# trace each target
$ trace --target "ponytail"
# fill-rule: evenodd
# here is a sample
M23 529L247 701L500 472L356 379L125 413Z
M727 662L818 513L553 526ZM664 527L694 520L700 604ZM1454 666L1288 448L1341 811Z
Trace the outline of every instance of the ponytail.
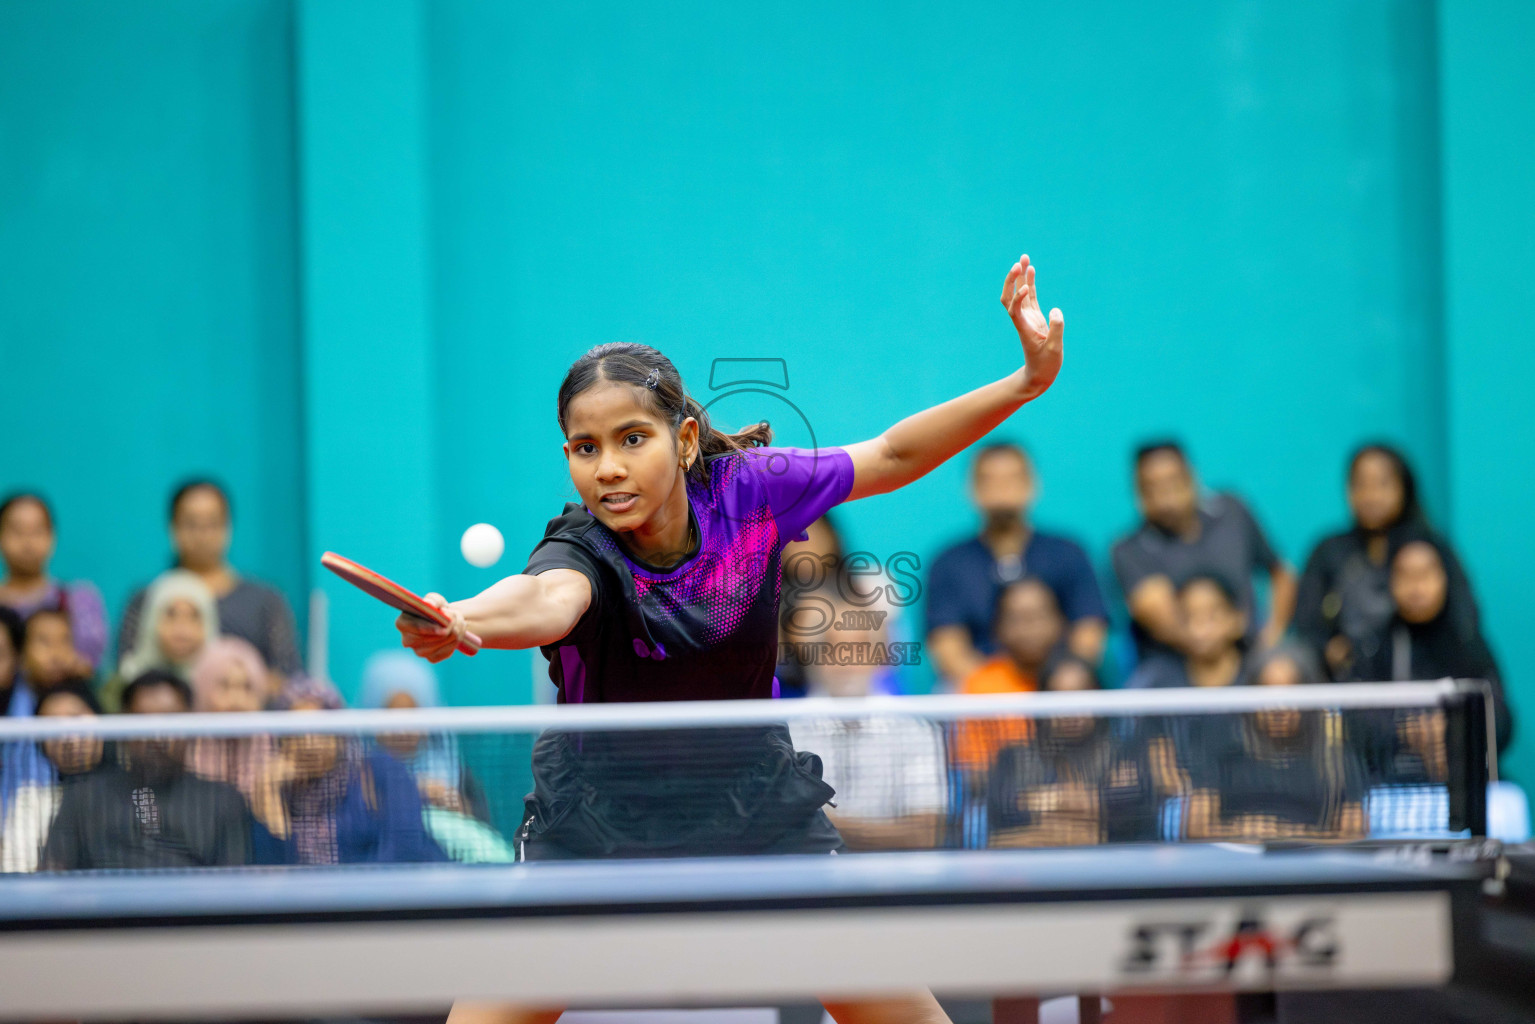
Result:
M687 392L679 373L670 360L653 347L636 343L609 343L592 348L571 366L559 388L557 414L561 432L566 433L569 404L578 395L603 382L626 383L638 389L642 402L667 423L675 434L687 417L697 420L699 431L699 453L688 469L689 478L701 484L708 484L711 458L771 444L773 430L765 420L734 433L727 433L714 427L706 409Z

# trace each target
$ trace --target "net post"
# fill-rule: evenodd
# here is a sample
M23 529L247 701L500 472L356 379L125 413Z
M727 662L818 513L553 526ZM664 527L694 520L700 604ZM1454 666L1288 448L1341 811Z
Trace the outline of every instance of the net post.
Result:
M1483 680L1459 679L1455 681L1455 691L1446 699L1446 745L1449 799L1449 827L1453 830L1468 830L1473 837L1485 837L1487 833L1487 789L1491 776L1489 756L1489 736L1492 709L1490 684Z

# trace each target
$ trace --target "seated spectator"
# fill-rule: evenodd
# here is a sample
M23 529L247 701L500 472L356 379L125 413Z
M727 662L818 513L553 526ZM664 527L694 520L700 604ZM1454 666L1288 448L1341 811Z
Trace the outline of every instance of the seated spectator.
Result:
M138 637L131 650L122 657L117 674L103 686L103 703L109 709L116 709L123 683L151 670L165 670L190 683L192 666L210 642L219 636L219 618L213 595L199 576L183 570L170 570L158 577L146 592L146 609L137 619Z
M823 760L822 779L836 790L836 798L825 810L850 850L931 849L941 844L946 820L947 798L946 764L941 730L931 722L904 716L887 715L847 719L797 719L789 725L794 749L813 752ZM876 664L813 664L805 666L810 696L846 698L870 696L880 668ZM834 607L833 623L842 621L841 614L852 607L831 587L820 592ZM829 643L860 642L860 633L832 626L825 635Z
M275 740L266 735L228 737L200 737L192 742L188 763L199 777L233 785L243 796L254 818L270 827L283 820L279 788L282 781ZM220 637L205 646L190 672L194 711L221 713L245 713L263 710L267 687L267 671L254 647L237 637Z
M1273 686L1311 685L1327 681L1320 667L1308 648L1298 643L1286 641L1257 655L1250 660L1246 673L1248 679L1255 685Z
M0 814L0 872L31 872L37 869L41 852L60 803L62 787L74 784L99 767L103 758L103 743L94 737L72 737L44 741L39 747L49 770L33 774L30 781L9 794ZM100 711L94 692L83 682L71 679L42 693L35 711L37 717L98 715Z
M991 846L1067 846L1123 841L1148 841L1156 839L1156 796L1146 748L1137 734L1122 736L1111 718L1079 715L1041 718L1031 741L1012 744L1001 751L989 777L988 810ZM1053 658L1041 675L1045 690L1058 692L1096 690L1099 682L1090 664L1064 651Z
M100 664L108 636L106 612L99 590L89 581L60 582L49 575L49 566L56 544L53 513L42 497L30 492L12 496L0 504L0 560L4 561L5 575L0 581L0 605L16 612L24 619L41 609L66 612L73 624L75 648L81 661L70 673L76 677L91 677Z
M1026 577L1000 589L990 626L999 653L979 666L960 683L959 692L971 694L990 693L1030 692L1038 689L1040 670L1061 645L1066 633L1066 624L1050 588L1041 579Z
M279 744L282 807L279 819L270 826L258 826L254 833L257 860L262 863L319 865L442 861L447 858L425 829L421 799L415 781L406 769L382 750L367 750L356 738L321 734L283 736ZM300 684L290 683L280 700L284 709L311 714L341 707L340 697L330 686L307 679Z
M300 670L294 616L284 597L273 588L241 576L226 560L231 538L232 511L228 495L217 483L197 479L178 488L171 499L170 516L176 567L195 574L207 585L217 601L219 629L223 634L237 636L254 645L269 669L269 694L274 696L280 691L283 678ZM143 634L139 624L146 596L143 589L131 597L118 634L118 650L121 657L134 649Z
M18 613L7 607L0 606L0 717L9 716L11 702L21 675L20 656L24 634L24 620Z
M9 715L21 717L31 715L40 696L48 690L67 681L76 680L88 683L89 679L78 674L89 666L79 657L74 640L71 620L65 612L53 609L41 609L28 617L23 625L19 672L10 697Z
M1389 587L1389 562L1408 541L1422 538L1436 542L1442 551L1450 590L1457 595L1453 602L1475 627L1477 612L1466 573L1446 542L1434 535L1418 501L1415 478L1403 455L1387 445L1371 444L1360 448L1349 461L1346 497L1354 519L1350 528L1319 541L1308 559L1299 584L1294 625L1299 638L1322 657L1332 679L1352 679L1355 660L1375 658L1394 610Z
M59 809L41 858L45 870L149 869L240 865L249 862L250 818L238 791L227 785L200 778L186 769L187 740L178 738L133 740L121 743L118 763L106 763L63 792ZM123 709L130 714L173 714L189 712L193 698L186 683L169 672L154 669L132 680L122 693Z
M1145 659L1127 682L1129 688L1204 687L1229 686L1242 682L1244 675L1244 643L1248 634L1246 616L1240 609L1235 590L1225 580L1212 576L1200 575L1187 579L1176 592L1176 607L1183 654L1157 653Z
M845 559L841 535L830 514L821 516L807 528L805 539L785 544L782 554L783 590L780 617L780 654L775 672L780 697L800 697L806 694L805 656L815 657L816 645L825 642L825 607L815 593L825 588L837 593L855 613L868 613L879 622L856 640L872 642L877 639L887 644L905 642L905 627L901 607L891 600L887 584L862 578L865 569L875 569L873 557L859 551ZM891 661L873 680L874 693L895 694L901 692L897 662Z
M1451 588L1447 552L1432 540L1410 540L1393 556L1389 582L1394 611L1372 656L1356 659L1353 674L1358 681L1398 681L1434 679L1446 677L1482 679L1491 684L1495 716L1497 749L1501 752L1511 739L1512 722L1495 658L1469 613L1454 604L1466 595Z
M1187 815L1188 838L1198 840L1359 839L1368 831L1363 805L1366 788L1366 766L1352 745L1345 742L1337 713L1278 707L1221 719L1228 729L1210 728L1194 735L1203 749L1187 752L1193 780ZM1277 688L1322 682L1320 667L1302 645L1284 644L1255 656L1248 678L1256 685Z
M1226 580L1236 595L1236 607L1246 619L1248 646L1262 649L1277 643L1286 629L1295 601L1296 577L1274 551L1246 505L1233 494L1216 494L1201 502L1195 475L1182 448L1176 442L1164 441L1143 446L1135 455L1135 486L1143 522L1133 533L1113 545L1112 562L1132 619L1131 631L1140 656L1185 653L1188 641L1178 609L1177 590L1194 576L1211 576ZM1260 629L1252 578L1260 570L1268 575L1272 609Z
M1033 467L1022 447L1004 442L981 448L972 464L971 499L983 519L980 535L947 548L933 561L927 588L927 646L938 674L953 687L969 676L997 651L991 630L993 614L1001 588L1028 575L1044 581L1067 623L1067 647L1094 665L1101 661L1107 630L1107 613L1096 577L1084 549L1074 539L1034 529L1029 515L1037 490Z
M976 669L959 685L961 694L1022 693L1038 690L1040 670L1062 644L1066 626L1051 589L1037 578L1025 577L1001 589L992 624L996 644L1002 652ZM954 726L953 751L956 765L968 774L984 771L991 763L997 751L1007 744L1027 739L1033 733L1030 721L1020 718L974 719L959 720Z

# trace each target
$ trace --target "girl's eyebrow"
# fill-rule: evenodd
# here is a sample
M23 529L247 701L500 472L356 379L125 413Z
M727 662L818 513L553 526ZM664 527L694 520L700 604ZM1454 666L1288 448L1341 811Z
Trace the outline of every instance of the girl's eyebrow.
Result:
M651 421L643 419L634 419L621 424L612 431L616 435L622 434L638 427L650 428L654 426ZM568 436L567 441L591 440L594 436L589 433L583 432Z

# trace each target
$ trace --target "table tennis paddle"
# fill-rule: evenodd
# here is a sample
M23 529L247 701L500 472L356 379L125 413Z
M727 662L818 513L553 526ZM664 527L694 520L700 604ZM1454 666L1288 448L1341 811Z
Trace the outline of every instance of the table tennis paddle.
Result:
M438 625L447 626L451 620L449 616L440 609L428 603L421 597L384 576L333 552L324 552L321 561L323 565L344 580L377 599L398 610L418 617ZM457 644L457 649L467 655L476 655L482 646L481 638L467 631Z

